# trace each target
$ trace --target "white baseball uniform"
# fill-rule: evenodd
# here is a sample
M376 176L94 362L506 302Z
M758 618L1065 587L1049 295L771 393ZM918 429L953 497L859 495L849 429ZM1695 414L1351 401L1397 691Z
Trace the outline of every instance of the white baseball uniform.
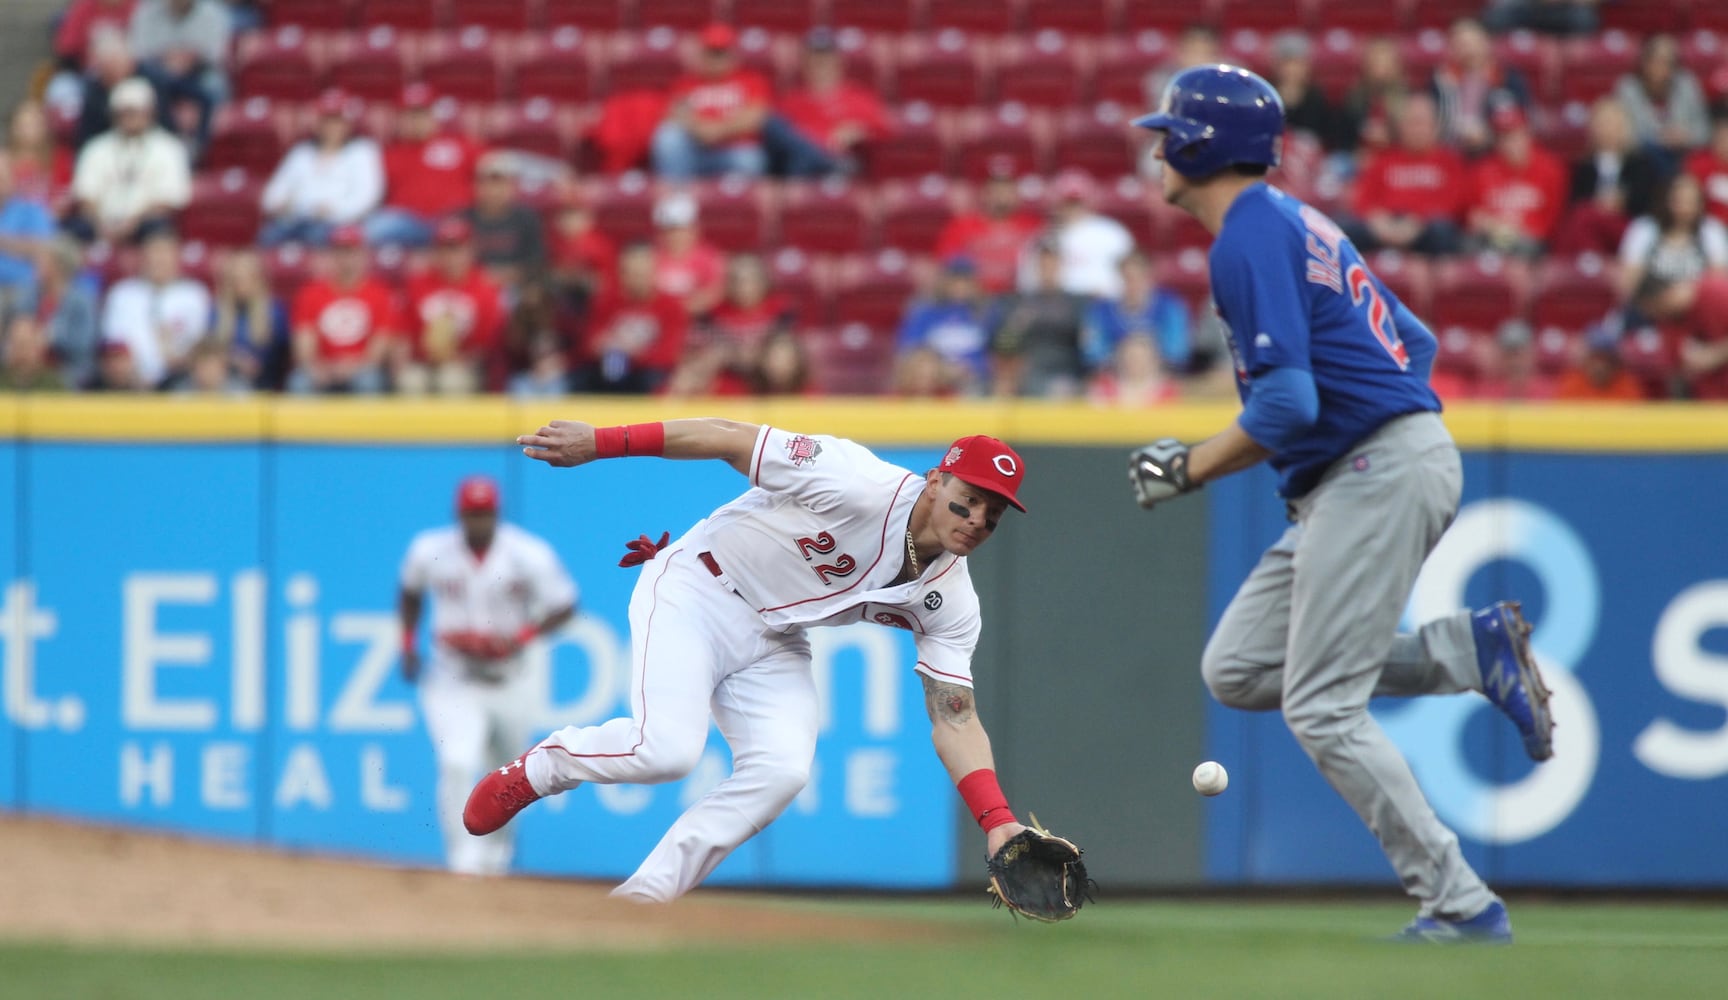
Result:
M981 629L978 601L963 557L942 553L915 580L895 585L903 564L910 515L926 484L923 476L885 462L854 441L762 428L748 474L753 488L710 514L643 568L629 608L632 637L631 715L591 727L565 727L541 742L527 757L526 774L539 795L569 790L583 782L656 784L688 774L703 753L711 714L733 751L734 772L680 816L636 872L613 895L644 901L669 902L699 884L732 850L773 821L806 784L815 751L818 708L804 628L869 621L907 629L915 634L917 671L945 682L971 687L970 661Z
M473 838L463 828L462 813L469 790L480 773L519 754L538 726L540 706L526 680L522 653L503 659L474 659L453 650L446 639L454 633L469 632L510 638L559 610L574 606L577 596L575 585L551 546L539 537L502 522L482 558L472 553L458 524L430 529L415 536L401 566L400 580L403 590L431 595L432 651L418 684L426 724L438 760L437 809L444 836L448 866L456 872L491 875L508 870L514 845L511 831L503 830L484 838Z

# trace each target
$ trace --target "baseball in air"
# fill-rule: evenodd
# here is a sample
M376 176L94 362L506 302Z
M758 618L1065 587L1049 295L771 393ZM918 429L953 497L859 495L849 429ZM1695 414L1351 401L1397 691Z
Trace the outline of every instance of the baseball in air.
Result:
M1198 765L1193 772L1192 781L1195 790L1204 796L1215 796L1223 792L1228 787L1228 773L1222 765L1214 761L1207 761Z

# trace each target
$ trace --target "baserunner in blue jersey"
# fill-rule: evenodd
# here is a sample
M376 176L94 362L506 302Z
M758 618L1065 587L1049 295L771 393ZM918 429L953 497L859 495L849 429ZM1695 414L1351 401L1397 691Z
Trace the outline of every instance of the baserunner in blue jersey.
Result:
M1201 666L1207 686L1222 704L1248 710L1281 710L1291 731L1322 773L1373 831L1420 912L1398 937L1421 941L1511 941L1505 905L1465 862L1456 835L1435 816L1399 751L1366 710L1370 697L1481 691L1519 727L1528 755L1540 761L1553 755L1548 697L1527 644L1528 627L1514 602L1453 614L1401 635L1397 628L1418 571L1457 512L1462 482L1460 459L1426 378L1437 348L1434 336L1369 270L1355 248L1326 215L1264 182L1265 173L1278 162L1284 123L1282 102L1267 81L1238 67L1208 64L1174 76L1157 111L1134 122L1158 134L1164 198L1198 219L1215 236L1209 259L1213 300L1228 330L1243 410L1234 424L1196 445L1165 438L1132 453L1129 478L1138 502L1146 508L1266 460L1277 471L1292 523L1241 585L1208 643Z

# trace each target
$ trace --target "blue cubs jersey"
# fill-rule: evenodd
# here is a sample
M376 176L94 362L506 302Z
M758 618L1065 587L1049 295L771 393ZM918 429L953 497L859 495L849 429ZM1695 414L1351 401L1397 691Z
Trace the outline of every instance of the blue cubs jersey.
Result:
M1209 255L1213 300L1226 327L1236 367L1238 391L1245 405L1252 396L1256 376L1276 368L1299 368L1312 374L1320 404L1317 422L1295 443L1274 454L1269 462L1280 475L1280 494L1291 499L1309 492L1329 465L1392 418L1409 413L1440 410L1440 402L1427 383L1437 345L1434 335L1369 271L1356 248L1326 215L1264 182L1246 189L1229 208Z

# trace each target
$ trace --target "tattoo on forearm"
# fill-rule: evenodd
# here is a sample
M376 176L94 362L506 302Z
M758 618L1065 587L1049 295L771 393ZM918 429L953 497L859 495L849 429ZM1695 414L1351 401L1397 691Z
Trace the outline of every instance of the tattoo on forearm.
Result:
M933 721L941 721L954 725L962 725L971 721L974 715L973 695L970 689L957 685L931 681L926 677L924 681L927 708Z

